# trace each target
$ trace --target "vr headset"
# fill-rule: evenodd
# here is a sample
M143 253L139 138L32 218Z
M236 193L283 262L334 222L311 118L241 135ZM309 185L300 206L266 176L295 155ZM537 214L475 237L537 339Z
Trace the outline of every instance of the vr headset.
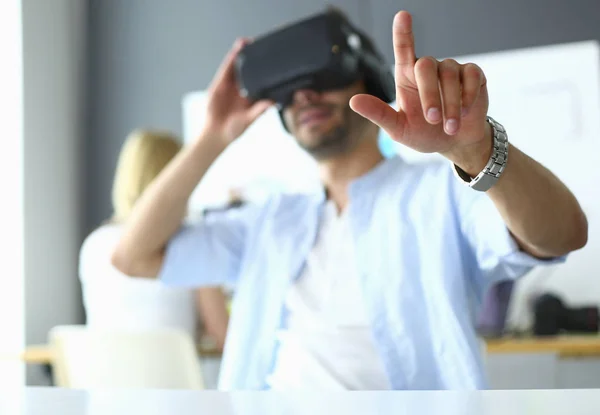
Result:
M327 11L262 36L243 48L236 59L236 72L241 95L252 101L267 99L275 102L281 114L284 109L292 102L294 92L300 89L323 91L342 89L361 79L365 82L366 92L388 103L395 99L395 84L390 68L375 48L372 41L354 26L338 11Z

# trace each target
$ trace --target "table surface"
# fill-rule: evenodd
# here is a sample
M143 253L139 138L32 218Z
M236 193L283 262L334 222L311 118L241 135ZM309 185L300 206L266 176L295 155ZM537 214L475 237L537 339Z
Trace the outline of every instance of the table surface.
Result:
M600 336L596 335L584 335L578 336L568 335L545 338L526 337L520 338L514 338L510 337L486 340L487 352L491 354L499 354L506 353L510 354L525 353L555 353L564 358L573 357L600 357ZM26 348L19 358L25 362L31 364L50 364L52 361L52 351L49 345L31 345ZM199 355L203 357L220 357L220 352L209 345L205 344L199 344L198 349Z
M499 353L554 353L558 354L562 357L595 357L600 356L600 335L559 335L561 336L541 337L525 337L519 338L509 337L486 341L487 352L492 354Z
M53 354L51 346L47 344L42 344L40 345L31 345L26 347L24 351L20 354L19 358L26 363L31 364L51 364L53 360ZM197 347L198 355L201 357L212 357L221 358L221 352L213 347L202 344L198 344Z
M0 413L15 415L81 415L143 414L160 415L204 415L268 415L275 414L296 415L343 414L347 415L386 414L469 415L597 415L600 410L600 390L538 391L435 392L368 392L298 393L280 394L273 392L259 392L223 393L213 392L137 390L85 391L54 388L23 388L0 391Z

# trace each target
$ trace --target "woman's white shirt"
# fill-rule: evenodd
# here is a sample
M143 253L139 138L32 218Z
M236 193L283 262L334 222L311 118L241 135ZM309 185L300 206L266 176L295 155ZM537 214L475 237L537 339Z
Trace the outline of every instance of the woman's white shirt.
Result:
M80 250L79 267L79 275L82 286L83 300L87 318L87 324L91 327L107 329L137 329L170 327L181 328L194 337L197 319L193 290L166 286L158 280L125 276L111 264L112 252L121 234L121 226L117 224L109 224L98 228L87 237Z

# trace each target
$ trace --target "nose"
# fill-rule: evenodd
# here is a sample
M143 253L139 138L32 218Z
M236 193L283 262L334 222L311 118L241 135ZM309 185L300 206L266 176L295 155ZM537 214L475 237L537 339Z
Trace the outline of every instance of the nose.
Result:
M293 102L297 104L304 105L315 102L320 96L319 92L309 89L299 89L294 92L293 98Z

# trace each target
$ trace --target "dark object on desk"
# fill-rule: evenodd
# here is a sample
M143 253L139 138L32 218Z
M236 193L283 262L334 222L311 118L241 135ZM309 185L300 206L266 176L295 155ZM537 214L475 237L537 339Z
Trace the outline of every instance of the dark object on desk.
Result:
M217 207L205 208L202 212L203 217L206 217L213 213L216 213L223 212L245 206L246 202L243 200L235 200L222 207Z
M568 308L559 297L551 294L543 294L536 299L534 303L534 322L533 333L537 336L552 336L563 332L575 334L576 333L597 333L599 329L599 309L595 306L590 306L575 308Z
M480 316L478 320L477 329L478 334L485 338L498 338L505 334L506 321L511 298L515 282L512 279L506 281L502 281L492 286L485 296Z
M334 10L328 11L296 22L262 36L246 46L239 54L236 61L236 70L241 94L252 101L270 99L282 110L292 101L294 92L300 89L308 89L320 91L344 88L359 80L364 79L368 93L375 96L388 103L395 99L395 85L390 66L376 49L372 41L359 30L342 14Z

